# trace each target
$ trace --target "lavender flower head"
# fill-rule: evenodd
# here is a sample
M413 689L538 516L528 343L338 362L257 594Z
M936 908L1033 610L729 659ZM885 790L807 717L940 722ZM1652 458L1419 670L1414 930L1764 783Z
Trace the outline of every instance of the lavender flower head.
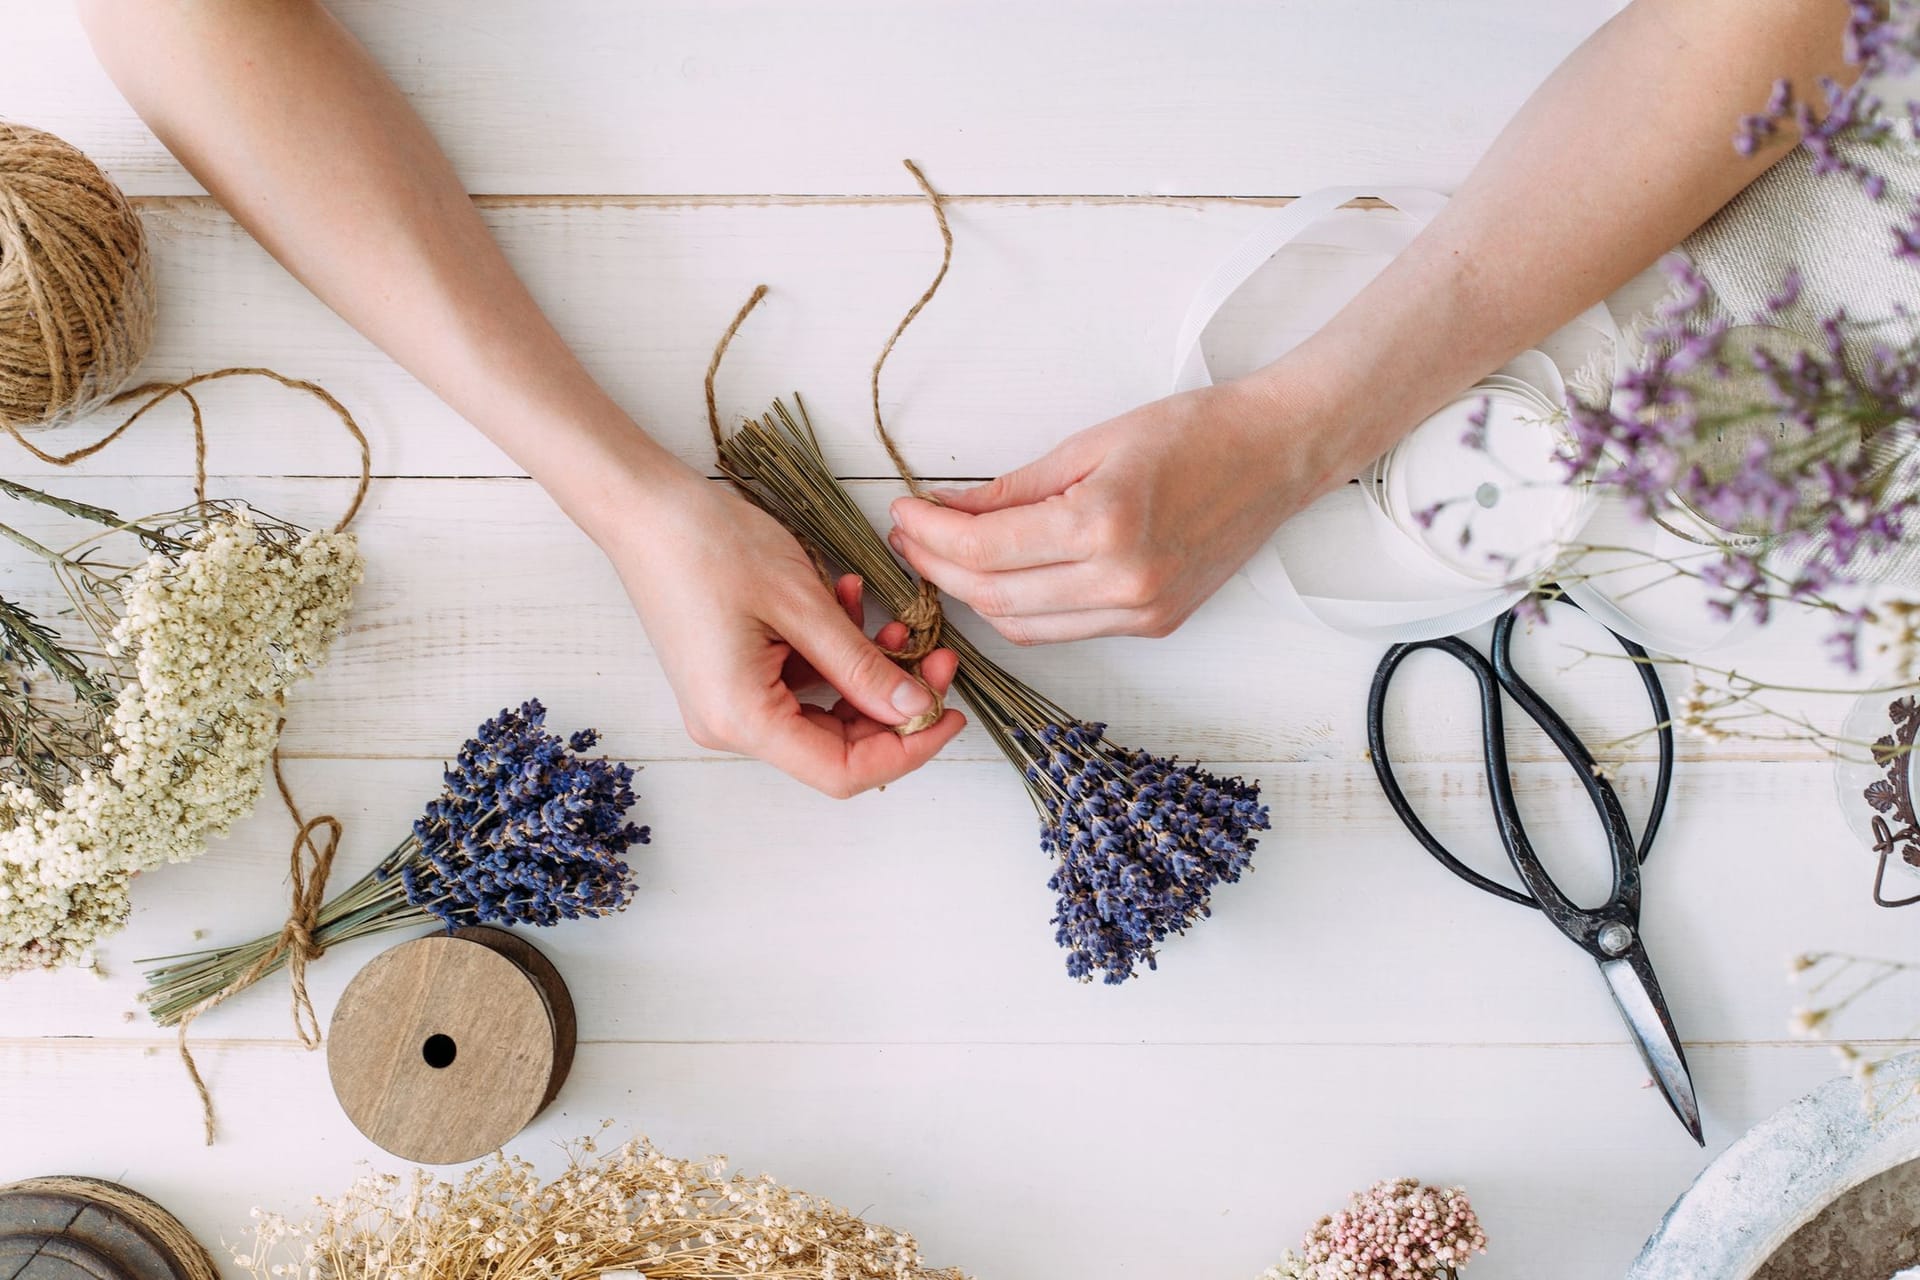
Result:
M444 921L449 929L478 923L551 925L565 918L596 917L625 908L635 886L625 855L632 846L649 842L649 830L624 819L635 798L632 768L622 763L579 755L598 742L597 732L585 729L563 740L545 728L546 708L536 699L485 721L443 774L443 789L414 824L413 837L381 871L382 878L400 877L409 902Z
M1157 945L1210 914L1209 897L1216 884L1235 882L1248 867L1257 841L1252 833L1270 828L1269 816L1256 785L1239 778L1223 779L1192 766L1107 742L1104 723L1070 722L1045 727L1021 743L1031 761L1025 775L1042 814L1041 848L1058 860L1048 886L1056 892L1056 940L1066 951L1068 976L1087 982L1098 972L1109 985L1125 982L1142 963L1155 969Z

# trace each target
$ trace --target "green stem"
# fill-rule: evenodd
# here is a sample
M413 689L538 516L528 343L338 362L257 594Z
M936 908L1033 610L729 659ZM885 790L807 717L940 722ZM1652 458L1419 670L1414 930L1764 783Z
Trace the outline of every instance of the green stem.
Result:
M51 507L66 514L95 523L115 527L123 527L127 524L118 514L105 508L58 496L0 477L0 494L17 499Z
M96 682L84 664L70 652L60 645L49 630L19 605L0 597L0 629L17 645L30 653L57 676L71 686L80 697L95 705L104 706L114 701L114 694Z

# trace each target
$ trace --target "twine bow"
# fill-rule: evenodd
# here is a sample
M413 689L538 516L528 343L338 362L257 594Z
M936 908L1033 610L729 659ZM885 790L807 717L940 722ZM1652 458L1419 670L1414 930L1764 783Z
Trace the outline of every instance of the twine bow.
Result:
M283 962L288 970L293 1021L297 1037L309 1051L318 1048L323 1038L306 983L306 964L324 955L326 948L316 938L328 880L344 828L338 817L323 814L303 821L281 768L278 745L272 755L272 772L284 804L298 826L289 857L291 901L288 917L272 947L232 982L182 1013L177 1028L178 1051L202 1104L206 1144L214 1143L216 1128L211 1095L188 1046L188 1030L195 1019L255 983Z

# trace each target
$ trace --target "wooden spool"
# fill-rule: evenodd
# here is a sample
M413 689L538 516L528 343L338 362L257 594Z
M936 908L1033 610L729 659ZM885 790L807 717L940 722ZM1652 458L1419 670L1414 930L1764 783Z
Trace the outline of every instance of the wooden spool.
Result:
M572 998L556 969L530 942L501 928L473 927L410 941L380 954L353 979L334 1012L328 1038L328 1068L334 1091L347 1116L366 1137L396 1156L423 1164L451 1164L477 1159L503 1146L537 1117L558 1093L572 1065L577 1031Z
M118 1184L87 1178L64 1176L37 1178L0 1187L0 1280L216 1280L217 1272L207 1252L172 1215L152 1201Z

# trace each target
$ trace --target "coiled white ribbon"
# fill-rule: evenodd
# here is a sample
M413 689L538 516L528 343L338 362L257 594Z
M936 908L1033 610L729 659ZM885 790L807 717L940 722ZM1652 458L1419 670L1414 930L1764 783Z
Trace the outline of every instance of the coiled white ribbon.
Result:
M1493 618L1526 596L1528 586L1476 584L1446 569L1437 558L1378 513L1356 485L1345 485L1315 503L1343 507L1356 502L1368 507L1376 539L1326 548L1330 555L1351 557L1351 567L1333 575L1339 582L1363 585L1378 571L1378 556L1398 553L1387 538L1401 539L1431 563L1438 586L1434 594L1402 599L1305 593L1298 588L1275 539L1261 548L1241 572L1282 614L1382 644L1418 640L1462 632ZM1413 219L1417 233L1447 204L1444 196L1416 188L1393 188L1372 192L1335 186L1298 198L1265 219L1223 260L1196 293L1177 335L1173 390L1199 389L1213 381L1202 347L1202 338L1219 309L1273 256L1322 219L1357 197L1370 194ZM1589 583L1568 583L1567 592L1591 608L1600 620L1637 639L1642 629ZM1603 302L1583 313L1572 325L1592 328L1612 344L1616 367L1624 355L1617 325ZM1578 526L1557 531L1565 539L1579 534ZM1343 511L1338 514L1351 524L1354 514Z

